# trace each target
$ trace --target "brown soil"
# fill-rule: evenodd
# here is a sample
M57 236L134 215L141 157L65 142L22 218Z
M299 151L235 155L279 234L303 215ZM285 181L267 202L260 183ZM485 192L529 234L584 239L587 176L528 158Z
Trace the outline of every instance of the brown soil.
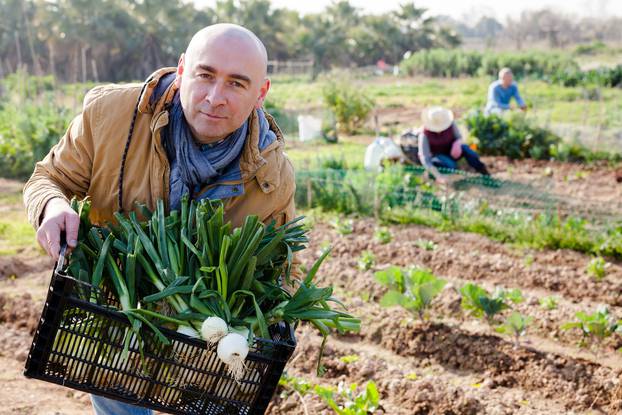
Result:
M462 312L457 289L467 281L474 281L491 291L498 287L521 288L525 301L514 308L522 313L533 316L535 321L529 332L574 346L579 340L576 332L559 330L560 325L573 319L578 311L594 311L599 304L607 304L614 314L622 316L621 299L622 267L618 264L610 264L605 279L598 281L587 275L585 269L590 260L590 256L567 250L551 251L518 250L489 240L479 235L455 232L443 233L421 226L394 226L389 228L393 236L392 242L382 245L374 240L375 221L368 219L356 221L353 234L344 236L339 234L328 224L317 224L312 234L311 248L300 256L309 262L317 255L320 248L328 241L332 242L333 249L329 258L323 266L320 278L324 284L335 284L347 291L378 300L385 291L374 279L373 272L393 264L402 267L418 266L427 268L450 282L443 294L434 304L432 311L434 315L466 321L473 320ZM372 270L363 272L357 269L358 257L366 250L375 254L376 264ZM539 299L548 296L554 296L560 305L554 310L546 310L540 306ZM611 351L622 346L622 338L616 337L603 343ZM438 247L429 251L417 245L419 240L433 241Z
M615 168L604 162L593 163L588 165L576 163L565 163L553 161L535 160L529 160L511 161L504 157L483 157L494 177L528 184L552 194L565 196L566 200L578 209L585 208L580 204L586 204L594 210L603 210L611 212L622 213L622 187L618 179L622 167Z
M475 281L486 281L493 284L530 290L543 295L561 294L567 299L577 302L586 300L618 306L622 305L622 266L617 263L611 263L603 280L599 281L587 274L586 267L591 260L591 256L568 250L548 251L524 250L497 243L477 234L457 232L441 233L423 226L389 226L393 241L384 245L375 241L373 237L377 225L370 218L356 221L354 232L349 235L339 235L328 224L317 224L312 235L311 249L301 256L310 259L326 241L331 241L333 246L331 255L339 264L340 280L350 283L347 288L353 290L369 288L367 280L359 278L360 271L356 269L358 258L364 250L372 251L376 259L376 269L387 265L410 266L417 265L429 268L437 274L455 279ZM421 240L435 242L437 249L427 250L418 245ZM325 271L325 275L334 274L333 269Z
M48 274L51 270L53 263L49 258L40 255L39 251L32 249L26 249L13 256L0 256L0 281L7 279L14 280L16 279L34 272L39 272L43 270L48 270Z
M312 231L310 248L301 255L302 262L309 266L327 240L333 245L333 251L318 275L318 283L334 285L337 296L344 299L350 311L364 320L361 334L334 337L328 342L323 362L326 372L322 378L315 377L315 365L321 339L310 326L303 325L297 330L298 346L286 369L289 375L327 386L374 381L378 386L382 407L376 414L614 414L622 412L622 355L614 349L622 346L619 335L590 351L578 348L579 333L558 329L579 310L593 311L600 304L608 305L612 313L622 318L622 265L612 263L604 280L596 281L584 271L592 257L570 251L546 251L524 250L494 242L478 235L455 232L445 234L421 226L391 226L392 242L382 245L374 240L375 221L367 219L356 221L354 234L341 236L330 225L318 223ZM11 257L0 257L0 365L4 368L0 377L0 414L76 414L91 412L88 395L44 382L24 379L22 371L47 290L52 263L34 252L25 252ZM498 286L521 289L526 300L514 308L536 318L519 348L515 350L511 341L462 311L457 290L465 281L475 281L489 289ZM428 313L430 321L421 323L404 309L380 307L377 302L386 290L374 281L374 271L390 265L426 267L449 282ZM614 171L600 165L586 179L564 180L560 175L583 177L574 166L559 165L552 178L541 171L551 164L525 163L517 167L495 158L492 162L496 173L535 179L541 177L555 181L556 189L574 190L603 203L621 197ZM279 387L267 414L331 414L327 404L313 394L299 395L286 387ZM363 250L373 251L377 263L368 271L358 271L357 262ZM539 298L551 295L558 299L557 309L547 311L539 306ZM419 239L433 241L438 247L428 251L416 244ZM591 188L589 183L603 185L609 192Z

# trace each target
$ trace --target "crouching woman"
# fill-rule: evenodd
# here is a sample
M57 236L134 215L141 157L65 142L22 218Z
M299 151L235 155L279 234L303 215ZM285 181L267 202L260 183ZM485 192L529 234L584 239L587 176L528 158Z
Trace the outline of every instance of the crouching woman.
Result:
M452 111L441 107L432 107L422 111L422 128L418 140L418 155L421 163L434 177L438 183L447 183L446 179L441 175L437 168L443 168L455 170L458 166L457 162L462 158L466 159L467 163L479 173L485 175L490 174L476 152L463 142L461 134L455 122Z

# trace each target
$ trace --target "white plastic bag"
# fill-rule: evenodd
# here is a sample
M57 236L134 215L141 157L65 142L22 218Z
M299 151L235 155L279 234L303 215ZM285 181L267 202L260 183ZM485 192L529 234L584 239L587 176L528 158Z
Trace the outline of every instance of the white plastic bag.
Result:
M393 160L400 161L404 159L404 155L401 149L394 141L389 138L383 137L383 142L382 142L384 150L384 158L389 160Z
M299 128L299 141L306 141L321 137L322 123L322 119L309 115L301 115L297 116Z
M378 137L366 148L364 160L364 166L365 170L370 171L377 172L381 170L381 166L382 160L384 156L384 148L381 141L384 137Z

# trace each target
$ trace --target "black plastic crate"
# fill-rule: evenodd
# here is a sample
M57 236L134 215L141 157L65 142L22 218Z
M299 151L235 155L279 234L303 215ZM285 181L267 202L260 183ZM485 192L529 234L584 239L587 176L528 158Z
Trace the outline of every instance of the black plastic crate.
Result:
M25 367L24 376L58 384L82 391L173 414L237 415L263 414L275 390L286 363L297 346L292 328L287 323L270 327L271 339L256 338L246 359L247 371L243 379L238 383L228 374L226 365L217 357L215 345L208 347L205 341L193 339L162 327L161 331L171 340L171 345L164 345L158 342L151 331L143 330L143 359L135 342L130 341L128 360L122 361L125 329L130 326L128 319L121 312L115 311L112 297L56 270L52 277L48 294Z

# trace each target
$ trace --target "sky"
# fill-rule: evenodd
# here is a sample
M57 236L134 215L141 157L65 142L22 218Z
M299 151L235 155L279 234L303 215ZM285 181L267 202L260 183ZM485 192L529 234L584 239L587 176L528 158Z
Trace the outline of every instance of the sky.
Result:
M540 9L547 7L564 13L581 17L594 16L622 16L622 0L479 0L470 1L460 0L416 0L415 5L427 8L432 15L447 15L465 21L475 21L484 15L494 17L501 21L505 21L507 17L519 15L522 10ZM275 7L285 7L296 10L303 14L321 12L332 0L297 1L287 0L271 0ZM351 4L362 9L367 13L380 13L396 9L405 0L350 0ZM194 0L195 4L213 6L217 0Z

